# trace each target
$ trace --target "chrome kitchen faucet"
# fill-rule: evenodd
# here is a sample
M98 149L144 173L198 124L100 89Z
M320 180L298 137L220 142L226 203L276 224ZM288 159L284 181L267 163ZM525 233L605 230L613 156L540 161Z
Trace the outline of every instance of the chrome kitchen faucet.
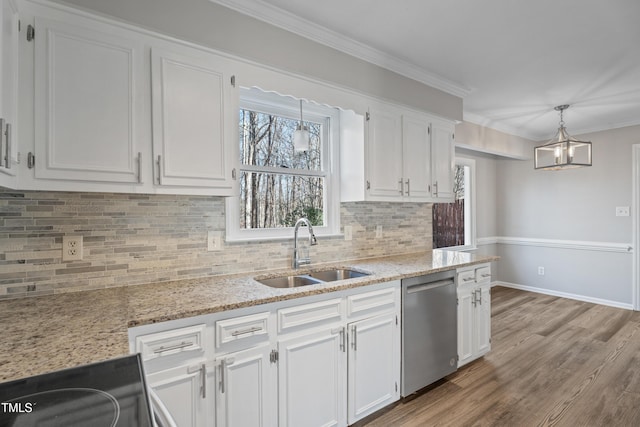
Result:
M311 224L307 218L301 218L296 221L294 229L294 237L293 260L293 268L296 269L301 265L306 265L311 263L310 255L304 258L299 258L298 237L298 231L301 225L306 225L308 229L309 233L309 245L312 246L317 244L317 240L313 231Z

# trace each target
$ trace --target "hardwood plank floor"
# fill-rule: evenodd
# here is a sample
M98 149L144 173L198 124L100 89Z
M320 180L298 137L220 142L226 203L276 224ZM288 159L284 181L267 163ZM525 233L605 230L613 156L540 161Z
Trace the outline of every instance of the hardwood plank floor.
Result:
M403 401L357 424L366 427L465 426L640 426L640 313L561 298L495 286L492 290L492 351L485 357L471 363L419 394Z

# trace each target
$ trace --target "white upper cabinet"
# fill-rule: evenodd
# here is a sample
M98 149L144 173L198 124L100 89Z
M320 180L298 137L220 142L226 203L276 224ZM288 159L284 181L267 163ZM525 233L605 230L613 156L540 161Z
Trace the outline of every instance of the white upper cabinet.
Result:
M0 187L16 188L16 159L17 151L16 137L17 125L18 49L18 12L16 4L13 0L1 0L0 15L0 125Z
M387 104L376 104L370 107L364 126L366 130L361 137L356 131L356 127L360 121L358 115L343 113L341 117L341 124L350 130L342 134L349 139L341 142L341 163L343 178L341 182L341 201L377 201L410 202L447 201L453 200L453 176L454 158L453 135L454 123L434 118L426 114ZM363 155L365 160L362 168L360 159Z
M427 116L415 114L405 113L402 117L403 158L404 168L402 188L405 196L412 201L427 201L431 195L430 191L431 187L431 157L430 152L431 144L430 137L429 120Z
M205 187L213 189L212 194L229 196L235 194L235 178L237 158L233 149L237 144L237 107L234 77L231 70L233 66L225 59L206 52L179 46L168 49L153 47L151 52L152 68L153 130L153 148L156 183L165 186Z
M369 194L372 198L385 199L395 199L402 196L401 190L403 167L401 124L401 114L392 107L380 108L371 107L369 111L368 128L368 148L367 152L369 176L368 185Z
M432 196L435 201L451 202L454 200L453 185L455 160L454 157L454 124L450 122L438 120L433 120L431 126L431 153L432 175Z
M97 29L93 22L77 16L63 21L36 16L35 59L35 178L41 179L72 181L76 183L89 182L141 184L144 156L145 130L144 91L143 44L128 32L114 27L108 31L104 28Z

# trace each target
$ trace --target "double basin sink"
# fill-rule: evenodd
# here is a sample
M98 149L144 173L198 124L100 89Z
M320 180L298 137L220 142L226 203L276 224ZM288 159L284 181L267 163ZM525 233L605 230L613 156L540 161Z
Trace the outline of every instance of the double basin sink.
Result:
M275 288L288 288L304 286L322 283L361 277L370 275L366 273L354 270L340 268L342 269L333 269L313 271L303 274L282 276L262 279L256 278L255 280L264 285Z

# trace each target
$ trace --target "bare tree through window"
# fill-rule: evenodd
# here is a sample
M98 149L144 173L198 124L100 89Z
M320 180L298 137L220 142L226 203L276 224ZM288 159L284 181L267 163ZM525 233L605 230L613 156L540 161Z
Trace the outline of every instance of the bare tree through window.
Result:
M324 173L322 169L322 147L323 123L305 122L310 132L310 149L304 152L295 152L293 144L293 135L299 120L267 113L245 109L241 109L239 118L241 167L240 182L240 229L292 227L299 217L307 217L314 226L324 225Z
M454 175L454 186L453 190L455 199L452 203L434 203L432 212L433 234L433 248L440 248L456 246L461 246L465 244L465 209L464 205L465 201L465 166L461 165L456 165Z

